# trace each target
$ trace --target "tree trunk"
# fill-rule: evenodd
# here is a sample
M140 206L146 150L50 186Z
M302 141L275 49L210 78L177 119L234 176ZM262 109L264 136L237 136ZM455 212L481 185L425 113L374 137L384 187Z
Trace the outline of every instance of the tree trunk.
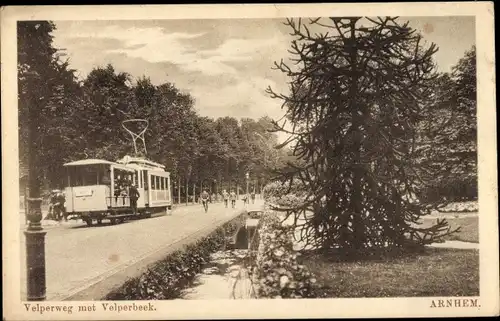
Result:
M350 103L350 107L352 118L354 141L353 147L354 151L353 164L354 162L353 179L352 211L352 234L349 238L352 243L350 246L354 246L358 251L364 242L363 237L364 234L361 219L362 204L361 185L361 176L363 175L361 171L361 138L362 111L361 106L357 101L356 97L358 96L358 78L357 55L356 38L355 31L357 18L350 19L350 30L351 32L349 42L351 46L350 51L350 61L352 73L352 81L349 95Z
M181 200L181 180L179 175L178 180L178 200L177 202L180 206Z
M186 180L186 184L185 188L186 192L186 205L188 205L189 199L189 192L188 190L189 186L188 188L189 184L187 177Z

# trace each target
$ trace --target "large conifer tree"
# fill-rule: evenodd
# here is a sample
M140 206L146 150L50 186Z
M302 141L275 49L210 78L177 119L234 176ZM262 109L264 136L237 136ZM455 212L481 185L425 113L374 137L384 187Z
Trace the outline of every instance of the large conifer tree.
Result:
M290 77L290 95L283 95L267 89L271 96L283 100L287 120L291 123L294 151L304 165L285 172L283 178L290 182L294 179L300 180L308 193L303 203L287 209L288 215L307 218L303 221L303 241L314 246L326 248L337 247L344 251L358 253L367 249L402 247L411 243L409 239L417 240L419 244L425 244L446 233L451 233L446 221L440 221L431 228L420 228L414 223L429 211L414 200L418 164L414 156L417 138L416 125L422 120L435 75L432 57L437 50L435 44L425 47L421 36L406 23L400 24L397 18L345 17L347 18L312 19L307 26L300 20L287 20L295 39L291 42L292 67L282 61L275 66ZM312 28L326 28L326 33L312 33Z

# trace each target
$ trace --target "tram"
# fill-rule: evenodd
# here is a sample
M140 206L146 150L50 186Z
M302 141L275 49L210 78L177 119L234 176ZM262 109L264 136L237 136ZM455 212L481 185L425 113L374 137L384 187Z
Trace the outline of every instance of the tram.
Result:
M66 169L67 181L65 189L67 214L79 217L90 226L95 222L100 225L103 220L108 220L113 224L120 223L127 219L151 217L152 213L163 212L168 213L172 207L172 199L170 173L166 171L164 166L141 157L135 157L125 156L124 158L115 162L99 159L86 159L67 163L63 165ZM129 188L133 183L136 187L140 195L137 201L137 214L133 214L128 194Z

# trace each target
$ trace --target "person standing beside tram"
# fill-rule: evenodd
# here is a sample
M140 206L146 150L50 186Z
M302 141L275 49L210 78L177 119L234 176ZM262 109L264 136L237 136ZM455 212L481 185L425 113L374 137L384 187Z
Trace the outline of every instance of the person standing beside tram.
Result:
M59 222L61 214L60 211L60 206L59 206L61 198L60 195L61 191L59 190L52 190L50 194L49 204L48 213L46 217L45 216L45 220L51 219Z
M68 221L67 216L66 207L65 202L66 204L66 198L64 192L60 191L59 192L56 197L57 201L58 215L57 219L58 219L59 222L63 217L66 222Z
M135 185L136 184L131 184L129 189L129 193L130 205L132 209L134 215L137 215L137 201L140 196L139 192Z

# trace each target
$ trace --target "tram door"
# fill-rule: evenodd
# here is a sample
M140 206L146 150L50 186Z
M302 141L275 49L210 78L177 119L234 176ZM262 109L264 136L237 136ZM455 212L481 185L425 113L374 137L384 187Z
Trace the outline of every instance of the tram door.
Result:
M148 202L148 185L147 174L145 170L138 170L138 189L140 196L137 203L138 208L144 208Z

